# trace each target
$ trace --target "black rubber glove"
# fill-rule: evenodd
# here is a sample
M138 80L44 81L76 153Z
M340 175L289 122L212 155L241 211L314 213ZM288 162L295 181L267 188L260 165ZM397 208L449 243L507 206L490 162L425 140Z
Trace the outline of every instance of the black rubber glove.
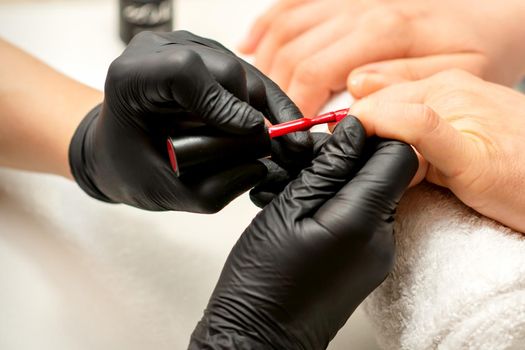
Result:
M262 162L267 167L268 173L264 180L262 181L250 191L250 199L258 207L263 208L271 202L274 198L278 196L291 181L297 177L300 169L296 167L284 167L270 159L263 159ZM330 135L326 133L311 133L311 137L313 141L313 154L318 154L320 150L325 143L329 139ZM305 168L311 164L305 164Z
M274 124L302 117L295 106L277 86L258 71L215 41L199 37L185 31L168 33L143 33L136 36L121 56L111 64L106 81L104 102L89 113L79 126L70 144L70 164L74 178L88 194L103 201L127 204L149 210L180 210L205 213L217 212L236 197L264 179L268 171L263 164L255 160L249 163L214 169L213 173L195 174L182 180L176 177L170 166L166 148L166 138L172 132L183 133L185 129L206 125L234 134L264 133L264 116ZM300 169L312 158L312 144L307 132L281 138L273 144L272 158L286 169Z
M189 349L300 349L304 350L325 349L356 308L384 279L393 267L394 253L393 222L397 204L417 169L418 160L411 147L400 142L375 139L365 141L365 133L356 118L348 117L337 126L335 132L313 163L258 215L242 235L230 254L202 319L192 335Z

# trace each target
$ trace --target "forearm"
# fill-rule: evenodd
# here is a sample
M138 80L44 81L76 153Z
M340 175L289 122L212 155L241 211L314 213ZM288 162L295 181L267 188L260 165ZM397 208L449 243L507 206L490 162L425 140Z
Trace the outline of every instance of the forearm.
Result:
M54 70L42 62L10 44L0 38L0 50L2 57L0 88L0 165L25 170L50 173L70 177L68 154L69 143L76 127L89 110L102 101L103 97L101 92L73 80Z

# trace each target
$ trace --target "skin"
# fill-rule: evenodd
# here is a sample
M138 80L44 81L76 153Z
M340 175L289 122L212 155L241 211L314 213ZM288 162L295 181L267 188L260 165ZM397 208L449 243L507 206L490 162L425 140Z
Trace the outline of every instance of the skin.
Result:
M243 53L254 55L257 66L285 90L306 116L313 116L328 100L332 93L348 88L353 95L360 98L391 84L409 80L418 80L450 68L460 68L488 80L509 86L514 84L525 74L525 2L521 0L426 0L280 0L257 20L240 48Z
M413 146L420 154L420 165L415 183L426 180L437 185L447 187L463 202L478 212L520 232L525 232L523 217L525 212L525 153L525 96L515 90L482 80L463 71L453 70L440 73L424 80L393 85L356 102L351 108L350 113L357 116L363 124L368 134L405 141Z
M81 120L92 108L103 100L103 93L93 89L61 74L37 59L0 38L0 51L2 55L2 63L0 67L0 124L0 166L59 175L72 179L68 159L68 149L71 138Z

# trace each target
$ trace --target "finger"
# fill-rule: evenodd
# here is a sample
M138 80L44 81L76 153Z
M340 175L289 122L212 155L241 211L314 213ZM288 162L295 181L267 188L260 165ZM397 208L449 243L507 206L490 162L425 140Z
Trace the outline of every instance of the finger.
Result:
M280 47L278 51L274 53L271 67L269 73L269 77L275 81L285 92L289 87L290 82L295 69L299 66L300 63L329 46L334 42L346 35L353 30L354 23L347 23L346 17L338 17L325 22L312 29L307 31L293 40L289 41L286 45ZM331 65L330 61L324 64Z
M247 70L247 85L249 102L252 107L264 113L268 102L265 85L261 77L257 74L256 74L251 70Z
M250 191L250 198L253 203L260 208L263 208L271 202L287 185L293 178L289 171L280 166L276 163L269 159L264 159L259 161L261 161L267 169L267 176Z
M353 96L360 98L367 96L387 86L406 81L411 81L423 79L445 70L455 68L462 69L476 75L482 75L483 71L484 59L482 55L478 53L460 53L456 54L439 55L424 57L398 59L368 64L358 68L353 71L348 78L347 85L348 89Z
M275 161L288 169L292 168L303 167L305 163L311 160L312 154L312 141L309 132L296 132L279 138L272 143L272 155ZM254 67L244 62L246 70L260 77L265 89L266 99L267 105L261 110L265 113L265 117L273 124L278 124L297 119L303 116L295 105L277 85Z
M195 46L191 49L198 53L207 69L218 83L240 100L247 102L249 101L248 80L247 73L238 58L230 54L211 49L206 46Z
M263 81L266 87L266 91L268 104L268 113L267 118L274 124L282 123L297 119L302 118L302 115L297 107L276 84L266 78ZM305 161L311 160L312 154L312 142L310 133L306 132L297 132L282 136L276 140L277 145L282 146L279 152L275 153L286 163L292 162L293 163L304 164ZM285 158L290 159L287 162Z
M280 194L289 183L289 182L295 178L295 174L293 174L281 167L276 163L268 159L261 160L268 170L268 174L265 179L250 191L250 198L254 204L261 208L262 208L271 202L276 196ZM314 147L314 154L317 155L330 137L328 134L322 133L313 133Z
M409 188L413 187L419 184L424 180L427 175L429 171L429 165L428 163L420 153L413 147L415 153L416 153L419 165L418 169L411 182L409 185Z
M335 132L322 149L318 157L313 160L312 166L304 170L297 179L292 182L272 203L277 209L285 208L288 215L286 225L294 225L303 218L311 215L322 205L339 191L358 170L359 165L365 142L365 132L360 122L355 117L347 117L341 123L342 127L338 127Z
M337 11L335 7L326 5L324 1L315 1L291 8L275 17L258 45L255 55L255 65L263 72L267 74L269 73L275 55L279 48L291 40L295 38L309 29L314 27L333 16L333 12Z
M411 147L403 142L376 140L368 140L372 155L356 175L338 192L319 209L312 218L334 235L343 236L349 233L354 237L360 233L367 234L362 237L367 240L373 227L380 225L392 225L396 208L398 203L416 172L418 165L417 156Z
M158 91L166 104L171 99L185 110L194 114L206 124L231 133L240 134L259 132L264 128L264 117L262 113L256 110L247 103L238 98L218 83L207 68L200 55L192 49L185 49L180 47L176 50L165 52L160 55L156 55L149 64L150 69L146 71L145 78L150 89Z
M192 198L189 202L195 203L195 208L188 211L203 213L215 213L219 211L236 198L253 187L265 178L267 174L267 168L261 163L255 160L255 162L238 165L204 178L198 177L189 180L184 184L193 189L188 193ZM180 197L181 193L176 193L175 198ZM195 183L192 186L191 182Z
M274 18L279 14L295 6L311 1L312 0L281 0L276 2L273 6L257 19L251 28L247 36L238 47L240 52L246 54L253 54L257 48L260 42L266 33Z
M429 107L420 103L401 103L381 101L374 98L362 99L351 107L350 113L357 116L366 129L368 134L402 141L414 146L421 155L438 170L441 178L453 177L463 172L465 168L469 166L471 152L467 150L468 145L463 135Z
M330 97L332 93L344 90L347 78L352 70L367 63L395 58L402 54L410 42L409 35L402 35L394 31L389 25L372 27L368 25L362 25L350 34L338 40L328 47L299 64L294 72L287 93L298 106L306 117L312 117ZM385 44L378 46L378 41Z

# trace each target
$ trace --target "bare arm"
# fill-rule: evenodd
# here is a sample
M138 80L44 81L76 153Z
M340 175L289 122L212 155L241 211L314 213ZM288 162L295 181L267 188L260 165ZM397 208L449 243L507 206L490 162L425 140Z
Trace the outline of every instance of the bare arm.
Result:
M0 50L3 63L0 68L0 166L9 167L31 171L51 173L71 178L68 160L68 149L71 138L78 124L88 111L103 100L102 93L63 75L32 56L0 38Z

